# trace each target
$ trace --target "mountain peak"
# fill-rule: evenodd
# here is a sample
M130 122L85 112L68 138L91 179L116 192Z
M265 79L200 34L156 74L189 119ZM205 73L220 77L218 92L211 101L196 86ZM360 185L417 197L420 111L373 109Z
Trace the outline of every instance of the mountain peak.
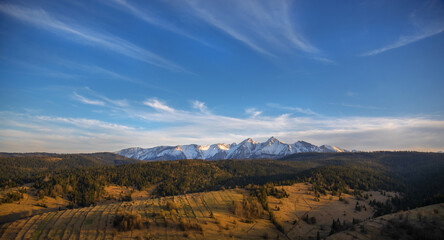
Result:
M126 157L144 160L175 160L187 158L188 159L206 159L210 160L227 159L240 159L263 158L279 158L290 154L306 152L344 152L346 150L333 146L327 145L317 146L303 141L299 141L293 144L289 144L282 142L273 136L265 142L255 142L252 138L248 138L237 144L215 144L202 146L194 144L187 145L167 146L148 148L130 148L119 151L118 154Z
M256 143L255 140L254 142L252 138L248 138L246 139L239 144L240 145L244 143L250 142L251 143Z
M277 140L278 141L280 141L273 136L272 136L266 141L269 142L273 142Z
M271 144L276 142L278 143L285 144L287 144L283 142L273 136L269 138L265 143L267 143Z

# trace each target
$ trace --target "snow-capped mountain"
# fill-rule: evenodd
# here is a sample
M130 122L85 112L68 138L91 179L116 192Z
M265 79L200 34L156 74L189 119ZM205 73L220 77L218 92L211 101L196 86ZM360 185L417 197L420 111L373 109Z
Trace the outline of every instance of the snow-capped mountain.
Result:
M312 152L346 152L346 150L336 147L328 145L317 146L303 141L299 141L293 144L287 144L271 136L267 141L262 143L254 141L250 138L247 139L238 144L215 144L202 146L194 144L189 145L167 146L161 146L150 148L128 148L117 152L117 154L127 157L143 160L167 160L190 159L205 159L209 160L230 159L266 158L279 158L293 153Z

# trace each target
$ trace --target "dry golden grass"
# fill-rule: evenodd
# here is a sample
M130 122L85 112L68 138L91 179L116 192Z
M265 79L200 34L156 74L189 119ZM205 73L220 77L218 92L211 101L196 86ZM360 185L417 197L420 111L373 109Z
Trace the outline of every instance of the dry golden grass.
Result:
M25 217L31 216L45 212L55 211L61 208L66 208L69 203L67 200L60 197L53 198L45 196L43 199L39 199L36 195L36 190L25 186L28 192L23 194L23 199L16 201L12 203L5 203L0 205L0 223L16 220ZM17 191L17 188L13 188L5 191L0 194L0 195L4 195L8 191ZM41 206L47 206L46 208Z
M134 188L122 186L112 185L110 185L105 187L105 197L103 198L119 200L123 197L131 194L132 199L135 200L145 200L151 198L153 190L155 189L156 185L151 186L150 188L146 189L140 191Z
M237 217L232 212L232 201L242 202L247 192L241 189L229 190L184 195L172 197L138 200L127 202L109 202L105 204L99 204L93 207L68 210L56 211L17 221L4 225L4 229L0 231L3 239L13 239L18 236L25 236L41 239L111 239L137 238L144 239L150 238L161 239L229 239L233 238L254 239L261 239L266 235L274 238L278 236L283 237L268 219L268 215L247 222L244 217ZM128 216L121 221L122 225L117 229L114 225L114 220L117 214ZM116 192L122 192L117 188L110 188Z
M362 240L379 239L383 240L396 239L435 239L437 240L444 239L444 204L436 204L407 211L386 215L373 219L369 220L358 225L354 231L350 230L337 233L330 236L326 239L337 240L344 240L353 239Z
M355 219L364 220L372 217L373 213L372 209L368 203L370 200L377 199L377 201L384 201L388 198L377 192L364 192L372 196L367 200L358 200L353 196L346 194L340 195L345 201L339 201L339 196L332 196L331 194L323 195L319 198L320 201L316 201L314 193L310 190L312 186L307 183L299 183L291 186L282 186L290 197L278 199L272 196L268 196L269 207L273 211L277 221L282 225L287 236L293 239L300 237L304 239L312 237L316 238L317 232L320 232L320 236L324 237L329 234L332 221L338 219L342 222L344 221L351 222ZM309 224L301 219L307 216L310 218L316 218L316 224ZM367 210L355 211L355 205L357 201L361 206L366 205ZM394 195L394 193L388 193L388 195Z
M371 192L372 196L367 200L359 200L360 204L367 206L367 211L356 212L354 208L357 200L352 196L344 194L342 196L349 204L339 201L337 196L326 195L320 197L320 201L316 201L310 185L301 183L283 187L288 194L288 198L278 199L274 197L268 197L269 206L278 221L284 228L285 235L275 228L267 211L258 214L255 201L245 202L249 193L243 189L235 189L183 195L171 197L157 198L152 198L137 191L132 192L139 194L140 198L133 197L133 202L106 201L91 207L51 212L17 221L4 225L0 232L1 239L9 239L33 237L40 239L145 239L293 239L303 239L316 238L316 234L319 230L321 237L328 236L333 218L352 222L352 218L364 220L372 216L373 212L367 201L375 199L383 202L387 197L377 192ZM133 189L114 186L109 186L106 191L111 195L117 196L130 193ZM114 220L118 214L127 216L127 224L123 223L120 231L114 225ZM310 225L301 219L308 214L309 218L316 217L316 223ZM237 203L237 214L234 206L233 202ZM49 199L44 199L50 204Z

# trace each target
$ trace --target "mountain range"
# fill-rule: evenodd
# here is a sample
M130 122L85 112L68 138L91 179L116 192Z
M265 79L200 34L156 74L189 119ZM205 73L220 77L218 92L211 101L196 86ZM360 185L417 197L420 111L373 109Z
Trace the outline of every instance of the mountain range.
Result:
M250 138L246 139L238 144L234 143L230 144L224 144L200 145L192 144L188 145L166 146L159 146L151 148L143 148L137 147L124 149L117 152L117 154L127 157L142 160L168 160L191 159L204 159L209 160L232 159L270 158L279 158L290 154L308 152L346 152L347 150L328 145L317 146L304 141L298 141L293 144L287 144L273 137L264 142L258 142L254 141Z

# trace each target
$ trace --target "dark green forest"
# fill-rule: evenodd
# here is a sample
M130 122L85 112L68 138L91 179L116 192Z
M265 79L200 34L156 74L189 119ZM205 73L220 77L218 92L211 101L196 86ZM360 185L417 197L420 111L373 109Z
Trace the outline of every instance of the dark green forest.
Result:
M390 209L386 205L390 203L378 203L385 212L412 208L444 201L444 154L412 152L363 152L361 153L303 153L291 155L282 159L226 160L209 161L205 160L188 160L147 162L125 158L111 153L85 154L66 154L62 155L48 154L0 154L0 187L5 188L17 186L32 182L41 197L48 196L62 195L78 206L88 206L101 199L106 185L113 184L144 189L157 185L153 193L159 196L166 196L239 187L286 185L297 182L312 182L314 194L324 194L327 190L339 195L343 192L348 192L350 188L355 190L354 194L358 195L361 190L397 191L402 194L390 204Z
M0 187L4 187L7 186L12 187L35 181L35 180L44 176L53 171L57 171L65 169L74 169L92 167L97 167L135 163L140 162L140 160L130 159L116 154L110 153L77 154L65 154L43 153L0 153Z

